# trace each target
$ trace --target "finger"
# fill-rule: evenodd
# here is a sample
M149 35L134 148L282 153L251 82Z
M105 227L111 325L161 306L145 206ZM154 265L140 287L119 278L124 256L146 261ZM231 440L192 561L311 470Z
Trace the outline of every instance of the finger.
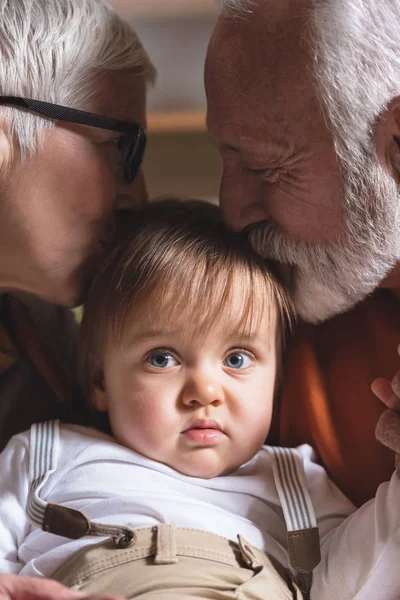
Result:
M57 582L45 579L30 578L21 576L11 575L4 575L0 577L0 600L61 600L80 597L82 595L69 590Z
M376 437L381 443L397 453L400 453L400 415L391 410L386 410L380 415L376 429Z
M394 376L392 380L391 385L392 390L396 396L400 398L400 372L397 372L395 376Z
M371 386L373 392L389 409L394 410L400 413L400 398L394 393L391 382L383 378L379 378L374 380Z

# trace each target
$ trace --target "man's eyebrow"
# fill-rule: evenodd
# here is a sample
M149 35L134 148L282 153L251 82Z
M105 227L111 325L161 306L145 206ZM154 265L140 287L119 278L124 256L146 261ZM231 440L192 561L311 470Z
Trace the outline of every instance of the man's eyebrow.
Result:
M218 148L222 151L227 152L231 152L238 153L242 151L242 149L240 146L236 146L230 143L226 142L221 142L223 143L218 144Z
M271 156L275 157L277 153L283 153L285 149L284 144L280 145L275 142L274 144L269 140L257 140L242 138L236 142L227 139L218 141L214 138L212 134L208 132L208 137L211 143L221 152L228 152L247 155L250 158L259 159L263 160Z
M218 140L218 136L213 128L210 123L210 119L206 118L206 126L207 136L211 144L221 151L230 151L239 152L240 150L239 146L230 142L226 136L221 136L226 139L221 140L223 141Z
M238 135L232 138L232 134L227 125L217 129L213 128L207 119L207 133L210 143L216 147L221 152L238 154L242 154L246 156L250 159L259 160L274 159L277 157L282 157L293 153L292 143L288 145L285 141L268 136L268 138L259 138L255 137L250 133L246 135Z
M232 144L226 141L218 141L208 127L207 130L207 137L211 144L220 150L225 151L229 151L229 150L238 152L239 151L238 147L233 146Z
M216 141L211 135L207 135L210 141L218 150L222 152L243 153L249 154L251 153L255 153L257 144L248 144L248 145L241 143L236 144L228 141ZM257 151L260 153L260 150Z

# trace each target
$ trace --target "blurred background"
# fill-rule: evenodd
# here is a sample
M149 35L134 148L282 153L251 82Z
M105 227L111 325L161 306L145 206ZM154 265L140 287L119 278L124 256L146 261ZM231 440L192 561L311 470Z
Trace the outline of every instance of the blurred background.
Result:
M154 88L149 91L148 102L148 128L149 138L144 165L144 170L151 198L168 195L201 198L216 202L218 195L220 164L218 154L209 141L205 129L205 99L203 83L203 71L206 49L217 15L217 10L214 0L108 0L133 27L141 39L158 71L158 77Z

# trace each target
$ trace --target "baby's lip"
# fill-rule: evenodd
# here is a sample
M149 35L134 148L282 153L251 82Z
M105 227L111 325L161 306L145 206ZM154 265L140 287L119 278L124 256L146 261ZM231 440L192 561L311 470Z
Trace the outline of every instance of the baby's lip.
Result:
M182 433L186 432L186 431L194 429L212 429L223 432L222 426L216 421L212 419L192 419L184 429Z

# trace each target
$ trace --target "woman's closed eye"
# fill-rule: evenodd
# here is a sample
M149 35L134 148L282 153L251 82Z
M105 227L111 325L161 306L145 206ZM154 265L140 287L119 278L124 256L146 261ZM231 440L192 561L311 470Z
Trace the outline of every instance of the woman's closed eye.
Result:
M121 150L121 137L117 138L114 138L103 141L101 145L106 155L110 168L114 175L119 176L122 168L123 162L123 154Z

